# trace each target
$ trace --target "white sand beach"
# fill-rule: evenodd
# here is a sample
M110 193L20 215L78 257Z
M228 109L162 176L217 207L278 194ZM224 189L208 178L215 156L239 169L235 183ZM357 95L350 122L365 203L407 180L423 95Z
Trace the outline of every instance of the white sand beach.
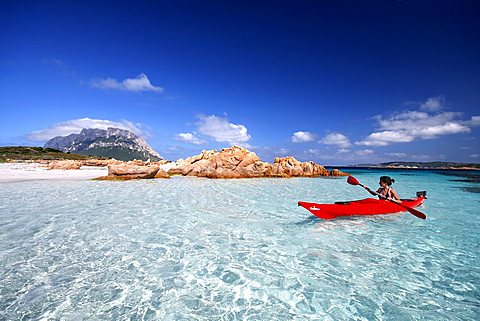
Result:
M55 170L57 169L49 170L44 165L37 163L0 163L0 183L36 180L86 180L102 176L106 176L109 170L105 167L83 167L78 170Z

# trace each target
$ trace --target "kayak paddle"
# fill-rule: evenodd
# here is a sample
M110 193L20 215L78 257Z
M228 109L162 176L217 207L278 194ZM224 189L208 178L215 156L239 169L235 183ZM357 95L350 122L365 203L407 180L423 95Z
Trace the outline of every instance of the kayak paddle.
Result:
M347 177L347 182L352 185L358 185L364 188L369 191L369 192L382 198L397 204L402 207L415 216L422 219L426 219L426 215L423 213L415 209L408 206L404 205L400 202L395 200L394 199L385 197L375 191L370 190L369 188L360 183L357 179L352 176Z

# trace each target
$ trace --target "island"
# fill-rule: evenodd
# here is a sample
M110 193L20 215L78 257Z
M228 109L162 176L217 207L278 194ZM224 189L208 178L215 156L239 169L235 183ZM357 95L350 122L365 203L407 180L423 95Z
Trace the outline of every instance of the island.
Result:
M302 177L330 177L347 176L348 174L336 169L328 170L323 166L311 161L301 162L291 156L287 157L276 157L273 163L264 162L253 152L239 146L234 146L219 150L203 150L200 154L173 162L166 160L153 161L149 160L139 160L123 161L110 158L101 158L83 155L65 153L51 148L29 147L0 147L0 160L4 162L35 162L50 170L77 170L87 167L108 167L108 174L97 178L99 180L119 180L165 178L169 178L176 175L201 177L215 179L254 178L279 178Z

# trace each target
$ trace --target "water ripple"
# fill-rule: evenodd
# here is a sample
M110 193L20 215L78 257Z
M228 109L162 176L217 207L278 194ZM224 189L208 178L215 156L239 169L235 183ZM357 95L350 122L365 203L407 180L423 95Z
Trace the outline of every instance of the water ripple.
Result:
M448 176L428 173L414 176L400 176L403 183L398 189L401 194L413 191L428 179L431 196L422 210L430 217L425 222L406 214L321 221L295 205L298 200L329 202L345 199L358 199L365 196L362 191L349 186L341 179L294 179L214 180L190 178L175 178L168 180L117 182L46 181L0 184L0 319L186 320L416 320L423 319L475 320L480 313L480 275L478 223L471 217L478 215L476 194L459 192L445 199L445 190L465 183L448 181ZM361 181L377 180L372 174L362 173Z

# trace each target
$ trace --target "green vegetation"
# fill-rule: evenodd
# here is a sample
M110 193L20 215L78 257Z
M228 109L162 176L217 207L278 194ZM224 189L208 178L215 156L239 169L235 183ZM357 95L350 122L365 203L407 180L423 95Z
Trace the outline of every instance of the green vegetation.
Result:
M74 153L80 154L84 154L88 153L88 154L106 158L114 158L118 160L127 161L135 159L140 160L145 160L150 159L153 161L158 161L162 159L156 157L152 155L146 155L140 152L128 148L120 147L96 147L94 148L90 148L85 151L77 151Z
M21 160L52 160L75 159L79 159L100 158L90 156L66 153L52 148L33 147L17 146L0 147L0 162L14 161Z

